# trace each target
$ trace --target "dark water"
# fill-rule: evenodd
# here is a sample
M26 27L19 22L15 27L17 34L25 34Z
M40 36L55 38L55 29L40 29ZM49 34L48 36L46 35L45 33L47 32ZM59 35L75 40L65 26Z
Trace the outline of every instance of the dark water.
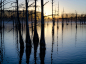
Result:
M29 50L26 50L26 45L25 41L26 37L26 30L24 25L23 28L23 33L21 30L21 33L23 37L24 44L24 48L22 48L20 47L19 34L17 30L15 29L17 28L12 29L13 27L12 23L6 24L4 29L0 30L0 64L25 64L29 62L29 64L41 64L41 60L43 64L44 61L44 64L86 64L86 25L79 25L78 23L77 29L75 28L76 24L73 23L71 26L71 22L69 25L64 24L64 26L62 29L62 25L60 22L57 27L57 23L56 22L54 28L51 21L50 23L45 23L44 28L45 40L46 46L46 50L45 50L42 52L41 53L40 47L40 43L41 31L41 27L40 22L37 27L37 32L39 37L39 41L36 48L38 49L35 49L34 47L33 38L34 34L34 30L32 31L31 25L28 26L30 26L29 30L30 28L30 36L32 47L29 48Z

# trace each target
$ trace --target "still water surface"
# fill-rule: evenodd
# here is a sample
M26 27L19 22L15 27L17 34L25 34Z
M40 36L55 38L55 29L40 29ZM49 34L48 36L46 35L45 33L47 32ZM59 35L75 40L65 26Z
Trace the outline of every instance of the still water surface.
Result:
M67 25L65 23L63 28L62 29L62 25L60 22L57 27L57 23L56 22L54 28L51 21L50 23L45 23L44 27L44 31L45 37L46 49L45 51L41 53L40 50L40 43L41 31L41 27L40 22L37 27L37 31L39 38L39 42L37 47L37 51L36 49L34 49L33 39L34 33L31 27L31 25L29 25L30 33L30 37L32 45L32 47L27 51L30 53L27 53L26 49L26 45L25 41L26 37L26 33L25 26L23 26L23 32L21 31L23 37L24 45L24 49L20 49L20 44L18 32L15 28L13 29L12 30L13 26L11 23L5 25L5 29L0 30L0 64L27 64L28 61L29 63L30 64L41 64L41 61L45 63L43 64L68 64L66 63L71 64L86 64L86 25L80 25L79 23L76 30L75 26L76 26L74 22L71 26L71 24ZM35 50L36 52L33 51Z

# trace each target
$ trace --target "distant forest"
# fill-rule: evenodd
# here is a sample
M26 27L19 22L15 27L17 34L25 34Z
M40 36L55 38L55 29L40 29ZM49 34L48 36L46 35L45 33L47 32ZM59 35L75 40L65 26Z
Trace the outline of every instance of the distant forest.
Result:
M55 14L54 17L56 20L58 18L60 20L64 19L64 22L66 18L67 19L72 20L70 19L75 20L76 20L76 16L77 14L77 19L80 20L84 20L82 21L86 20L86 14L82 14L68 13L69 14L65 13L61 15L61 17L57 17ZM2 12L2 17L5 19L12 19L13 17L17 17L17 11L9 10L4 10L4 15ZM35 18L35 10L28 10L28 18L29 22L32 18L33 21ZM19 18L22 19L22 18L25 19L26 15L26 10L21 11L23 10L19 10ZM36 15L37 20L41 20L41 12L37 11L36 13L37 17ZM49 16L46 16L44 17L45 21L47 20L51 20L53 19ZM2 11L3 13L3 10ZM0 13L1 14L1 11ZM1 18L1 15L0 16ZM62 16L63 16L64 17L62 17Z

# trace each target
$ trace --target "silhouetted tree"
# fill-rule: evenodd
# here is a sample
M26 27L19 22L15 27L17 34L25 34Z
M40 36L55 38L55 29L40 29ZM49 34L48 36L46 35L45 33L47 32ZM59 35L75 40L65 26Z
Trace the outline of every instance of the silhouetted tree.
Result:
M0 2L0 13L1 11L0 18L0 29L2 29L2 0Z
M20 42L22 45L24 43L21 35L21 25L19 17L18 6L18 0L16 0L17 4L17 13L18 25L19 25L18 28L19 32Z
M76 14L76 29L77 27L77 12Z
M41 44L40 49L40 59L41 63L39 64L44 64L44 60L46 51L47 50L41 47L43 47ZM46 48L46 46L44 47ZM40 43L41 43L41 42L40 41Z
M67 24L68 20L68 15L66 13L66 25L68 25L68 22Z
M44 33L44 11L43 4L43 0L41 0L41 35L40 46L44 46L42 47L45 48L45 44Z
M3 1L3 29L4 27L4 0Z
M64 18L62 13L62 28L64 25Z
M24 52L24 42L22 42L20 41L20 60L19 60L19 64L21 64L22 57ZM20 39L21 37L19 37ZM20 40L21 40L21 39Z
M31 46L31 42L29 32L29 28L28 25L29 27L28 22L28 15L29 17L28 12L28 4L27 0L26 1L26 45L27 45Z
M34 28L34 34L33 41L35 44L35 41L39 41L37 30L37 25L36 27L37 22L36 15L36 0L35 1L35 17Z
M2 36L2 28L0 31L1 36L0 43L0 63L4 62L3 61L3 44L2 39L3 41Z
M84 17L84 25L86 21L86 14Z
M33 38L34 50L34 58L35 64L36 64L36 55L38 46L39 40L38 36L36 39L37 33L33 34L36 36Z
M72 19L73 17L71 15L71 26L72 24Z
M29 62L31 51L31 46L26 45L26 63L29 64ZM30 43L29 42L29 44L30 44Z

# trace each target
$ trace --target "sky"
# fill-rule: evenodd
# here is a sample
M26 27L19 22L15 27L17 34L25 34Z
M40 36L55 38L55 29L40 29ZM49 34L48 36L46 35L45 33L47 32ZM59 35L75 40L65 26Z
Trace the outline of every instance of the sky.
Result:
M75 9L76 10L78 14L82 14L86 13L86 9L85 5L86 7L85 3L86 5L86 0L54 0L54 9L53 7L54 11L54 13L56 9L58 12L58 3L59 1L59 14L61 15L63 13L63 9L64 9L64 13L75 13ZM45 15L49 15L52 14L52 0L44 0L44 3L48 1L50 2L48 3L44 6L44 13ZM20 5L20 3L21 3L25 4L25 0L18 0ZM41 0L38 0L37 3L37 5L41 5ZM32 3L33 2L35 1L33 0L29 0L29 1L28 5ZM6 4L8 5L5 5L6 8L10 6L10 3ZM40 7L36 9L38 10L36 11L41 11ZM10 1L17 1L15 0L8 0ZM33 9L35 8L31 8L29 10ZM24 6L25 6L25 5L24 4ZM7 0L6 0L6 1L7 1Z
M76 10L78 14L86 13L86 0L54 0L54 11L56 7L58 10L57 6L58 8L58 1L59 3L59 13L62 14L63 12L63 7L64 9L64 13L75 13L75 9ZM51 0L50 1L45 7L45 10L47 14L51 14L52 12L52 7Z

